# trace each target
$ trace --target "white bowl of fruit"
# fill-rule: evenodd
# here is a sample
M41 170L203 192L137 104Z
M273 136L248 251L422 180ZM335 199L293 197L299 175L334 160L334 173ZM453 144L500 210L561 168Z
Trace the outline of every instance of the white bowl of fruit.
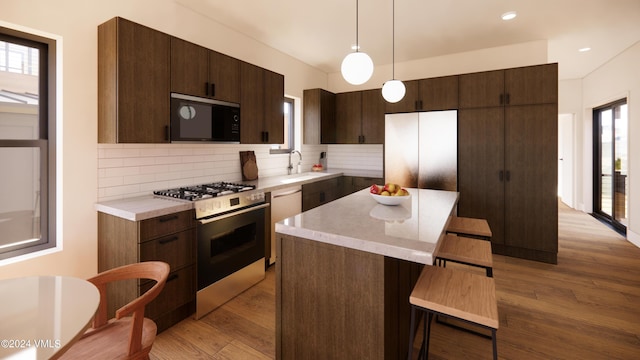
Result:
M370 193L373 198L379 203L385 205L398 205L410 197L410 193L405 189L398 185L393 183L388 183L384 185L380 185L374 184L370 187Z

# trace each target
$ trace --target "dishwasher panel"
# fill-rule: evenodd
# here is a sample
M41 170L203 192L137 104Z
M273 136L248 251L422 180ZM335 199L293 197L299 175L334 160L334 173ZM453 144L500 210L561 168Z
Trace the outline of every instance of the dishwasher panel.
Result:
M269 265L274 264L276 260L276 253L275 246L276 242L275 231L275 223L287 218L301 213L302 203L302 186L295 186L273 191L271 194L271 255L269 259Z

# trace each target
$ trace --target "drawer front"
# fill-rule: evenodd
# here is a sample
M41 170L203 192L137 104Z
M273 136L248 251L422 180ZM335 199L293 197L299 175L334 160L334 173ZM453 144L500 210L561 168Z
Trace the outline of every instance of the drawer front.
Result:
M140 244L140 261L163 261L169 264L172 271L174 271L196 262L196 231L194 227L171 235L165 236Z
M186 303L195 299L196 293L196 278L195 265L193 265L171 273L170 274L162 291L158 297L148 304L145 310L145 315L151 319L155 319L166 313L171 311ZM149 282L140 286L140 293L142 294L151 288L156 282Z
M184 211L175 213L140 221L140 242L142 242L162 236L175 233L195 226L195 214L193 210Z

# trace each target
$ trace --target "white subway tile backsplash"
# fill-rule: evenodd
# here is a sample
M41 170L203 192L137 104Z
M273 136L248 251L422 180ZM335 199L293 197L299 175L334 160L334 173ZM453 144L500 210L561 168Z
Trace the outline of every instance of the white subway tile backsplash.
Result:
M98 181L98 186L101 188L105 188L119 186L123 185L124 182L123 177L119 176L121 177L107 177L99 178Z
M339 168L359 170L372 170L383 171L383 145L373 144L369 145L328 145L328 168Z
M270 145L215 144L98 144L98 200L103 201L150 194L154 190L218 181L233 181L238 182L242 180L241 173L239 151L253 150L256 155L259 177L286 175L289 161L289 154L270 154ZM320 152L328 152L328 168L342 168L372 170L382 170L382 145L303 145L300 150L302 154L301 168L303 172L310 171L313 164L319 163ZM295 153L291 158L296 172L299 158Z
M154 174L149 174L147 175L124 176L123 179L123 184L126 185L134 185L146 183L155 181L157 179L156 178Z
M111 168L118 167L123 167L124 163L122 158L99 158L98 161L98 165L99 169Z

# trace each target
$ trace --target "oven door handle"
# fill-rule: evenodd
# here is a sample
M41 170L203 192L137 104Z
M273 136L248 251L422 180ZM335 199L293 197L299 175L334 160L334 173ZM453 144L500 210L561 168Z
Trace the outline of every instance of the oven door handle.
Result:
M246 208L219 216L198 220L202 225L207 224L211 222L227 218L233 216L239 215L250 212L251 211L262 209L270 206L269 202L264 204L262 204Z

